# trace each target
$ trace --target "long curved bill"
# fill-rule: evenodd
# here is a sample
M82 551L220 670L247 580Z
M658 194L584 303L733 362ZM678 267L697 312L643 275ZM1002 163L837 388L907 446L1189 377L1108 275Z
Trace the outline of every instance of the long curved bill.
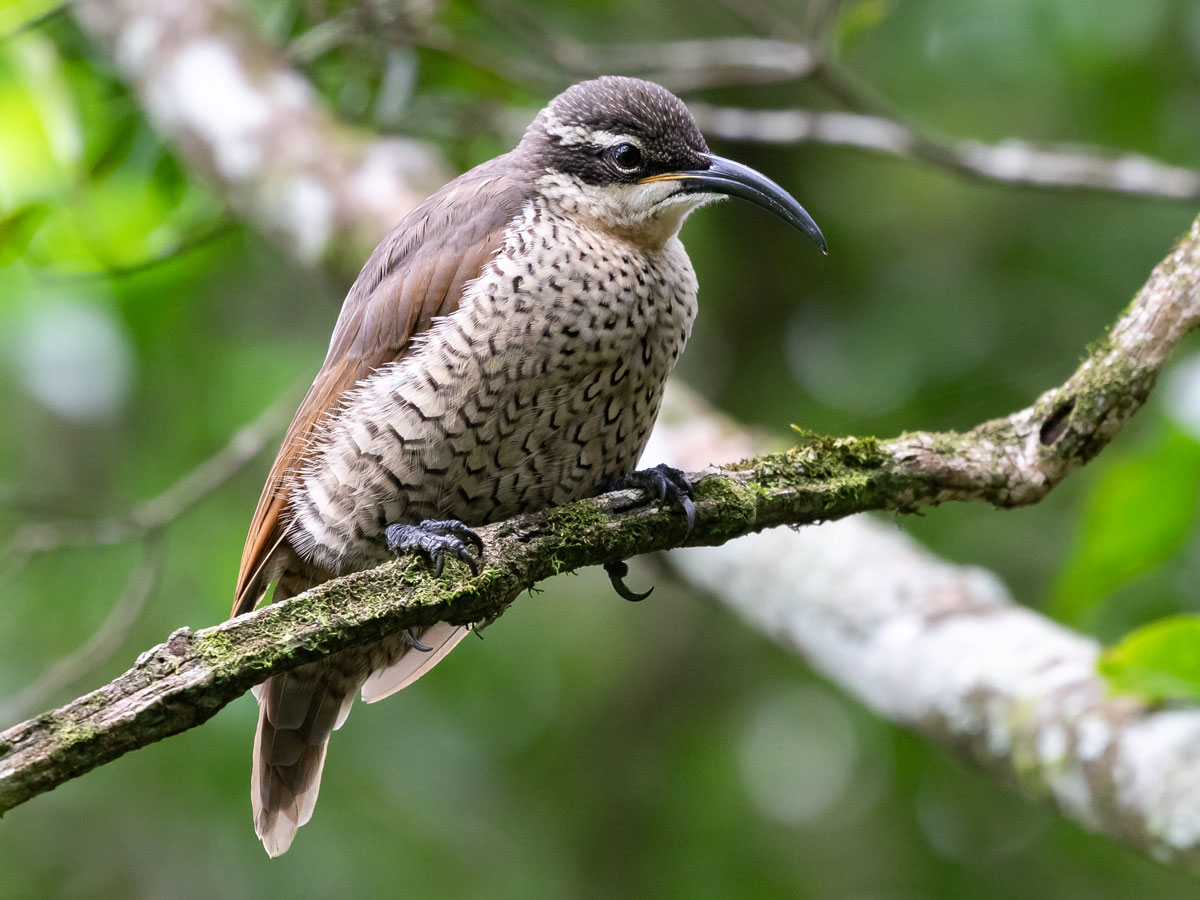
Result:
M640 183L678 181L685 193L702 193L721 194L744 199L777 215L807 235L824 253L828 252L824 236L810 215L785 189L756 170L728 159L711 154L705 154L711 163L707 169L663 173L643 178Z

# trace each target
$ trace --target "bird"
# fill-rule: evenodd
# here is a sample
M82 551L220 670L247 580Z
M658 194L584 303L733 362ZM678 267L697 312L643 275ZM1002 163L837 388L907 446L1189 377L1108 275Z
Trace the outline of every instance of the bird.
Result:
M780 186L751 168L713 154L684 102L661 85L630 77L606 76L569 86L536 115L515 148L455 178L403 217L369 257L345 298L323 363L287 430L255 511L240 564L232 616L251 611L271 592L275 603L343 574L370 568L402 552L423 555L440 578L446 559L457 559L477 575L484 549L475 527L624 487L642 487L693 519L692 488L684 474L667 466L635 469L659 409L665 380L683 352L697 312L697 278L677 234L686 217L701 206L732 195L779 215L826 251L826 241L810 214ZM274 675L253 690L259 705L251 787L255 830L270 857L284 853L313 812L330 735L344 722L357 692L370 704L409 685L439 662L468 633L469 627L438 623ZM631 600L645 597L624 587L624 563L606 566L617 592Z

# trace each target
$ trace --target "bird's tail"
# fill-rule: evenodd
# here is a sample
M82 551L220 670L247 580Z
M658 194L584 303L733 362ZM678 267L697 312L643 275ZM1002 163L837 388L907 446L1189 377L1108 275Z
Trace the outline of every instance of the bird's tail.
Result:
M253 689L260 708L254 748L251 792L256 833L271 857L287 852L299 828L312 818L330 735L344 723L360 685L366 702L374 702L412 683L439 662L466 635L468 628L438 623L431 627L392 637L367 647L347 650L275 676ZM297 592L294 585L282 586L284 597Z
M346 720L356 690L367 675L360 650L347 651L273 677L253 690L260 707L253 762L252 795L256 831L270 857L279 856L289 848L298 828L310 819L315 805L330 735Z

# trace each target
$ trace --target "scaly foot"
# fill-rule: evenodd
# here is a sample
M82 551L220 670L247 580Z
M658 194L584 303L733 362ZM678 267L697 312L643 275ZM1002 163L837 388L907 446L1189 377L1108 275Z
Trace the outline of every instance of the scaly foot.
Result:
M447 554L459 560L469 567L473 575L480 574L480 562L472 552L472 547L481 559L483 550L483 543L479 536L459 520L424 520L419 525L393 524L384 529L388 548L396 553L417 552L427 556L435 567L435 577L441 576Z
M665 464L661 464L650 469L636 471L617 480L612 489L639 488L671 506L684 512L687 518L686 540L694 530L695 520L694 490L686 475L680 470ZM643 592L633 591L625 585L624 579L628 574L628 566L624 561L603 564L615 591L625 600L636 602L646 599L653 592L653 587Z
M618 480L614 489L639 488L685 513L688 525L685 540L692 534L695 524L694 490L685 473L664 463L652 468L633 472Z

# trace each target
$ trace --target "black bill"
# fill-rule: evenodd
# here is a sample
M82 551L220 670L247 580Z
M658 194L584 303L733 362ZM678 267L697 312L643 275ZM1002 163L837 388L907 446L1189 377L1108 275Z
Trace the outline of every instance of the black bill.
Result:
M756 170L725 158L710 154L706 154L711 163L707 169L663 173L642 179L642 183L662 181L679 181L684 192L721 194L744 199L772 212L803 232L826 254L827 248L825 238L813 219L801 205L782 187Z

